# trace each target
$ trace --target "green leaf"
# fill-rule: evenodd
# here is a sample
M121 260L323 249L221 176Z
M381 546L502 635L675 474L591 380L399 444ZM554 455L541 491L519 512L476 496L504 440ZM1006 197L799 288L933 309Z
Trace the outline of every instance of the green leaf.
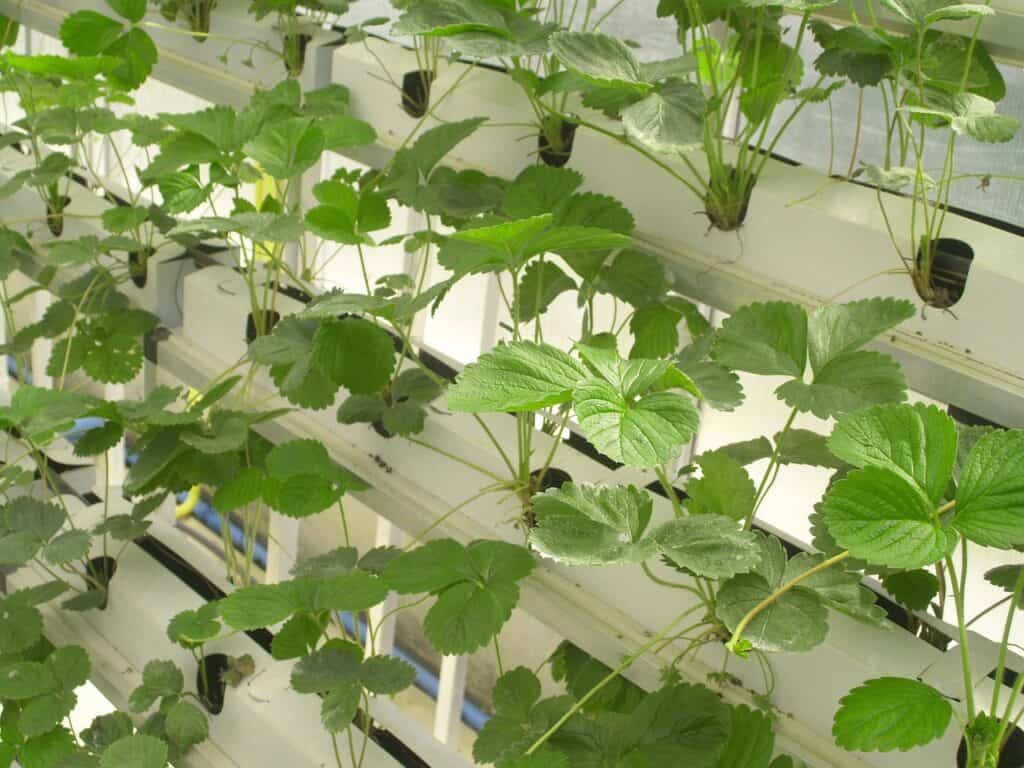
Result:
M107 5L118 15L132 23L138 23L144 18L146 11L146 4L145 0L106 0Z
M424 631L435 649L446 654L468 653L486 645L500 631L518 601L519 593L517 582L533 570L534 560L526 549L502 542L477 541L464 548L451 540L440 540L404 554L390 563L385 570L385 579L390 587L403 594L430 591L438 594L438 600L428 612L424 624Z
M906 397L906 381L900 366L889 356L876 352L860 350L841 354L816 373L813 383L808 384L799 380L793 380L785 383L776 390L777 395L789 405L802 412L809 412L820 418L837 417L853 411L879 404L903 401Z
M324 628L320 621L308 614L296 614L289 619L280 630L274 634L271 651L273 659L280 660L286 660L306 656L313 651L323 634Z
M395 366L395 349L391 336L381 327L361 318L348 317L337 321L325 322L317 333L313 353L319 367L339 385L356 394L370 394L376 392L388 383Z
M46 733L61 723L74 709L77 699L73 691L61 690L34 698L25 704L18 719L18 728L25 737L30 738L36 737Z
M343 732L351 726L357 715L361 692L359 686L353 681L329 692L324 697L321 708L321 719L326 731L333 733Z
M754 483L739 461L727 454L720 451L714 451L700 455L696 461L703 471L702 477L690 480L686 487L688 498L685 503L691 514L711 514L724 516L733 520L745 520L752 512L756 494Z
M104 54L116 56L122 60L120 65L109 73L109 80L127 90L133 90L141 86L149 76L158 58L158 51L151 37L143 30L136 27L129 30L104 51Z
M919 487L934 504L940 504L948 488L957 454L958 434L954 420L936 406L916 405L884 405L853 413L840 419L828 441L829 448L834 455L856 467L873 466L890 470Z
M641 393L652 385L668 366L662 365L656 373L650 360L619 361L620 367L610 381L594 378L584 380L573 390L573 401L582 432L606 456L630 466L653 466L671 461L678 457L683 444L690 440L697 427L698 413L692 402L685 396L672 392Z
M613 753L618 752L618 759L610 760L608 764L624 766L686 766L690 768L715 768L728 739L731 723L731 710L708 687L693 685L675 685L660 690L647 696L630 716L620 736L621 744L617 750L612 746Z
M517 312L520 322L528 322L545 312L556 298L563 293L576 289L576 283L556 264L546 260L532 262L526 268L521 279L518 294Z
M225 623L234 629L249 630L271 626L288 618L295 610L291 594L279 585L268 585L261 584L240 588L219 602L221 616Z
M897 572L886 575L883 580L883 587L901 604L912 610L927 610L939 591L939 584L935 575L925 570L910 570Z
M102 14L89 10L82 10L69 15L61 24L59 33L61 41L71 53L82 56L93 56L102 53L121 36L124 28L122 24Z
M714 355L717 361L728 368L764 375L781 375L799 378L803 375L807 354L808 321L806 312L798 305L780 302L749 304L725 319L715 338Z
M814 590L798 585L783 594L751 620L742 637L755 648L771 652L792 652L809 650L823 642L828 633L827 610ZM736 575L720 587L717 596L716 614L730 630L734 630L741 620L751 611L772 595L774 589L764 577L755 573Z
M674 79L668 81L643 99L623 109L621 115L624 128L629 135L643 144L658 152L672 153L690 151L701 144L704 129L705 99L699 86L694 83Z
M940 560L950 552L957 540L956 532L935 522L935 507L921 490L890 470L869 466L851 473L833 485L822 502L822 509L828 530L839 546L848 549L852 555L877 565L911 569L929 565Z
M523 170L507 188L501 205L502 211L512 219L524 219L549 213L566 200L570 198L583 182L582 174L567 168L558 168L545 165L533 165ZM583 223L574 220L574 224Z
M773 755L775 742L773 720L763 712L739 705L731 708L732 718L732 728L726 747L718 763L718 768L768 768Z
M646 89L640 65L627 45L616 38L601 33L560 32L550 36L550 50L567 68L580 74L597 84L605 86L633 86L641 93Z
M646 560L655 550L654 541L641 539L653 511L653 501L649 493L633 486L602 486L568 483L561 487L532 496L531 505L536 524L530 531L530 542L536 551L572 565L597 565Z
M191 703L184 701L177 701L166 713L165 727L168 738L177 749L183 752L204 741L208 738L209 728L206 716L201 710Z
M321 648L298 662L293 670L291 677L291 687L299 693L323 693L358 681L363 655L361 647L353 643L334 638Z
M857 350L876 337L915 315L916 309L912 302L904 300L874 298L843 304L829 304L818 308L812 312L808 323L807 334L810 361L813 371L820 371L831 361L843 354Z
M168 758L168 752L167 745L158 738L140 733L121 739L110 746L102 755L100 759L100 768L164 768Z
M38 641L42 635L42 619L38 610L33 605L23 605L16 602L11 596L0 602L0 654L13 654L28 649Z
M970 451L961 473L956 495L955 516L952 524L967 538L979 544L1007 549L1024 543L1024 430L994 431L981 437Z
M313 119L304 117L294 117L278 121L268 122L256 137L244 146L246 153L263 167L264 171L277 179L291 179L312 167L324 150L325 138L322 131Z
M697 516L676 519L660 526L652 532L651 537L657 544L662 553L678 566L701 577L712 579L724 579L749 570L758 564L761 555L755 536L750 531L740 530L735 520L715 514L704 514Z
M417 673L414 667L406 661L387 655L370 656L363 662L360 671L360 678L364 687L371 692L380 695L393 695L409 687L415 682Z
M474 133L487 120L484 118L471 118L463 121L444 123L422 133L413 145L397 152L393 160L391 172L381 188L395 195L401 203L415 207L420 203L420 190L425 181L429 180L437 164L460 143Z
M455 411L472 412L505 412L533 411L570 401L574 387L588 375L582 365L565 353L549 345L522 341L499 345L465 368L448 391L448 407Z
M57 689L59 684L50 668L40 662L26 661L7 663L0 668L0 697L16 701L32 698Z
M216 603L208 603L195 610L186 610L175 615L168 624L167 635L172 642L187 648L197 647L217 637L221 628L218 619L218 608Z
M1001 587L1005 592L1013 594L1016 590L1016 586L1024 566L1018 565L1003 565L989 570L985 574L985 579L994 586ZM1019 596L1016 602L1018 607L1024 607L1024 596Z
M222 513L227 513L240 508L261 498L263 492L264 474L258 467L244 467L227 482L219 487L216 491L211 502L213 507Z
M18 762L22 768L54 768L75 752L76 742L74 737L66 728L60 727L26 741L21 747Z
M82 559L88 555L91 539L89 532L81 530L67 531L54 538L43 549L42 556L52 564L58 565Z
M884 677L868 681L844 696L833 720L833 735L837 744L845 749L853 751L890 751L896 749L903 751L926 744L941 737L948 728L952 715L952 705L938 691L920 681L904 678Z
M681 314L665 303L653 306L637 309L630 320L630 330L635 340L630 353L630 358L640 358L655 359L670 356L676 352L679 345L679 325L682 318Z
M814 431L796 428L776 434L775 438L779 451L778 459L781 464L797 464L835 469L841 469L846 467L846 462L836 457L829 449L826 437Z
M179 668L171 661L154 660L147 663L143 670L143 684L161 696L168 696L180 693L185 685L183 675Z

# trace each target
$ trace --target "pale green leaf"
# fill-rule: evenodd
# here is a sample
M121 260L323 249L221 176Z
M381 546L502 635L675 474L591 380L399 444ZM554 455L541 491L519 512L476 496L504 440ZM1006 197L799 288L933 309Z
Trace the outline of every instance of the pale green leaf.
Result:
M1019 430L989 432L975 443L964 465L957 490L953 525L967 538L979 544L1007 549L1024 543L1024 431Z
M754 534L740 529L735 520L717 515L705 514L696 516L680 518L661 525L652 532L651 537L657 544L659 549L676 565L698 576L711 579L724 579L749 570L757 565L760 559L760 551Z
M806 365L808 324L807 313L798 305L780 302L746 305L726 319L715 337L714 356L718 362L731 369L766 375L782 375L798 378L802 376Z
M831 418L874 405L903 401L906 397L906 381L900 366L890 357L878 352L860 350L842 354L831 361L815 375L813 382L809 384L799 380L792 380L781 385L776 391L777 395L789 405L802 412L809 412L820 418Z
M670 153L689 151L700 145L703 138L706 103L699 85L681 80L670 80L641 100L623 109L621 113L624 128L629 136L656 151Z
M890 751L896 749L904 751L929 743L941 737L948 727L953 713L951 703L931 686L916 680L903 678L885 677L868 681L844 696L833 720L833 735L838 745L850 751Z
M917 310L911 302L904 300L874 298L843 304L827 304L813 311L808 322L807 337L810 362L814 371L819 371L831 361L844 353L855 351L884 332L914 316Z

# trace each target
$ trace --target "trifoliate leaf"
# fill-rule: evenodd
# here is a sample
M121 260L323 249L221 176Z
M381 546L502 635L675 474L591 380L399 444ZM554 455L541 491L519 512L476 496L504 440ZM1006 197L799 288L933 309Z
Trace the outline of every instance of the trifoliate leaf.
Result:
M736 520L710 513L673 520L656 528L651 535L660 550L676 565L702 577L713 579L723 579L748 571L757 565L760 559L760 551L754 534L748 531L740 530Z
M1024 542L1024 430L994 431L980 438L971 450L961 473L956 495L955 516L952 524L967 538L979 544L1007 549Z
M448 391L448 404L451 410L473 412L532 411L569 401L574 387L588 375L579 362L551 345L528 342L513 342L499 346L480 356L476 363L467 366Z
M915 315L916 309L911 302L904 300L874 298L843 304L827 304L812 311L808 324L808 343L810 363L814 371L819 371L832 360L844 353L855 351L884 332Z
M575 565L593 565L643 561L655 552L654 540L642 538L653 509L653 500L647 491L631 486L599 486L568 483L532 497L531 504L536 525L530 532L530 542L536 550L560 561Z
M932 601L939 592L939 584L935 575L925 570L914 570L897 572L886 575L883 580L883 587L901 604L912 610L927 610Z
M727 368L765 375L782 375L798 378L802 376L806 364L808 324L807 313L798 305L780 302L753 304L742 308L725 320L716 335L714 349L714 358Z
M776 391L777 395L789 405L802 412L809 412L820 418L834 417L874 405L903 401L906 397L906 381L900 366L889 356L876 352L860 350L839 355L817 372L812 383L794 380L782 384Z
M853 690L842 699L833 721L833 735L837 744L845 749L853 751L890 751L896 749L903 751L926 744L942 736L948 727L952 716L952 705L939 692L922 682L905 678L885 677L872 680Z
M722 516L736 520L744 520L752 512L756 494L754 483L745 469L736 459L718 450L700 455L696 460L703 472L702 477L690 480L686 487L688 498L685 503L691 514L710 514Z
M159 739L152 736L139 733L122 739L111 745L103 754L100 759L100 768L164 768L167 762L168 754L167 745Z
M938 506L948 488L957 453L957 430L954 420L936 406L916 405L883 405L850 414L840 419L827 443L833 454L856 467L873 466L891 470L917 486Z
M288 618L296 610L291 594L279 585L261 585L250 586L239 589L220 601L220 613L225 623L235 629L248 630L271 626Z
M504 542L486 541L475 542L464 548L449 540L440 540L411 551L392 561L385 570L385 579L390 587L403 594L429 591L438 594L438 600L428 612L424 625L424 631L434 648L445 654L467 653L485 645L497 634L509 617L519 598L518 581L533 571L533 559L527 550Z
M609 764L627 766L675 765L696 768L715 768L728 739L731 726L731 711L710 689L703 686L682 684L667 687L647 696L629 717L622 732L617 733L617 744L609 745Z
M197 647L217 637L221 628L218 618L218 608L216 603L208 603L195 610L186 610L175 615L170 621L167 628L167 636L172 642L187 648Z
M921 490L890 470L870 466L851 473L833 485L826 495L821 506L828 530L839 546L848 549L852 555L874 564L900 568L919 568L939 561L951 551L957 540L956 532L935 520L935 507Z
M502 211L512 219L523 219L544 214L553 210L561 203L572 196L584 180L579 173L567 168L557 168L545 165L535 165L525 168L508 187L501 205Z

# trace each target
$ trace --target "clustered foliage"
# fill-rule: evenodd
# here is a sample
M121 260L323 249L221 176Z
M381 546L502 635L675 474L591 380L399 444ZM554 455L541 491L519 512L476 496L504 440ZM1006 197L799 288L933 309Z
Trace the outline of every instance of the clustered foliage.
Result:
M997 685L990 704L976 697L965 606L969 544L1014 551L1024 546L1024 431L961 427L937 407L907 404L907 382L897 362L871 345L917 312L910 301L874 298L808 308L788 302L751 303L714 328L658 259L637 245L634 215L616 198L587 191L584 176L566 166L575 128L610 134L668 171L702 200L713 227L737 230L777 138L806 104L825 100L846 81L887 94L887 161L863 172L880 190L913 184L912 238L925 256L903 256L924 300L942 304L928 271L946 210L956 136L1007 142L1017 125L994 111L1006 88L979 41L934 31L937 21L981 19L987 5L885 1L913 30L905 37L856 21L838 29L810 17L825 4L662 0L657 13L676 22L683 56L643 63L628 44L603 33L595 3L525 0L429 0L399 4L395 33L414 36L421 71L433 72L445 47L471 58L499 59L528 98L543 160L508 180L444 164L451 151L487 128L485 118L428 123L431 110L459 86L435 95L389 162L368 171L340 170L312 186L312 201L296 193L324 156L375 143L375 128L349 114L349 91L339 83L305 91L298 81L309 27L350 4L252 0L255 19L275 18L286 80L255 92L247 106L143 117L130 109L159 56L148 29L175 30L148 18L146 0L107 0L110 13L74 11L60 28L68 56L2 54L0 84L22 114L0 141L22 164L3 179L0 194L38 211L0 228L4 355L14 360L22 380L0 412L8 450L0 471L0 564L46 575L43 582L0 598L0 763L36 768L159 768L203 744L231 686L256 671L257 660L243 655L208 670L219 643L236 632L274 629L269 662L292 662L291 690L318 698L323 727L341 767L360 767L373 729L373 697L400 693L416 681L413 666L378 649L377 628L367 618L365 638L342 621L401 595L396 612L427 602L422 631L437 653L456 656L494 647L500 677L492 693L494 713L473 746L476 762L510 768L685 766L696 768L800 768L805 762L776 752L771 654L806 652L827 641L831 611L881 628L890 624L861 577L871 573L907 611L942 610L950 590L963 658L964 707L917 678L884 677L864 682L836 704L834 742L847 750L906 750L942 737L957 713L971 768L994 768L1015 718L1023 674L1002 709ZM166 641L195 660L188 670L154 652L126 706L76 734L67 720L92 663L82 646L55 647L44 637L44 611L99 612L118 599L117 562L167 497L204 487L221 517L230 594L170 617ZM566 643L545 664L564 693L545 697L539 670L502 668L500 638L540 557L568 566L639 568L675 617L611 668ZM155 385L128 398L103 386L137 383L144 366L143 341L160 319L136 302L154 263L204 244L224 244L247 290L252 337L244 356L193 392ZM345 495L370 488L314 438L271 443L261 431L297 411L332 409L342 426L408 442L481 477L467 502L445 510L407 546L357 550L350 541ZM417 323L444 303L454 287L483 273L497 282L507 314L506 337L449 382L417 347ZM344 545L299 562L286 580L260 584L253 565L258 528L269 514L304 519L335 510ZM790 414L778 431L679 460L700 426L702 409L732 411L745 400L739 374L770 377ZM812 515L815 551L794 553L756 522L781 469L792 464L827 468L833 477ZM654 477L652 485L554 481L556 457L570 428L612 465ZM84 525L50 455L79 426L73 454L106 468L94 522ZM515 509L503 540L458 541L433 535L448 516L481 497ZM486 461L435 445L431 422L442 412L469 414L493 450ZM720 690L740 686L728 670L730 654L756 658L767 673L750 706L726 704ZM1013 616L1024 600L1024 567L1010 564L987 575L1010 596L996 679L1002 679ZM165 21L184 20L202 42L220 3L155 2ZM581 310L571 346L545 341L545 315L567 297ZM371 281L368 265L375 249L401 243L416 269ZM361 266L362 291L323 290L322 272L333 257ZM947 164L936 182L921 170L926 132L948 132ZM663 668L663 687L648 693L623 675L648 654ZM725 664L706 680L689 679L693 656L725 646ZM807 30L823 47L810 88L797 50ZM53 343L43 371L54 386L32 386L28 357L43 340ZM123 485L111 485L109 459L127 438L134 456ZM421 213L423 229L388 238L396 205ZM575 102L621 121L621 134L567 110ZM110 148L122 175L114 183L94 166L97 147ZM41 291L49 297L44 314L19 327L20 311ZM834 421L830 436L793 426L801 414ZM304 296L301 310L281 317L278 300L287 290ZM722 137L734 102L746 120L738 138ZM101 213L76 213L74 195L104 198ZM788 14L799 15L794 47L782 41ZM252 394L261 381L279 396L270 404ZM231 540L231 517L243 520L242 547ZM120 155L126 139L138 155L134 168ZM428 285L432 261L446 276Z

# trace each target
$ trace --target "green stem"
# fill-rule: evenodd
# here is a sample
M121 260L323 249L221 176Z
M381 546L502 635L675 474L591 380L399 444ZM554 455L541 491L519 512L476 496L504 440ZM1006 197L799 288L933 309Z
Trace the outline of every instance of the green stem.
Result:
M844 551L803 572L793 579L779 587L775 590L744 616L735 629L731 638L727 644L728 649L735 652L745 630L751 621L755 618L764 610L793 588L810 577L818 573L842 562L850 556L849 551Z

